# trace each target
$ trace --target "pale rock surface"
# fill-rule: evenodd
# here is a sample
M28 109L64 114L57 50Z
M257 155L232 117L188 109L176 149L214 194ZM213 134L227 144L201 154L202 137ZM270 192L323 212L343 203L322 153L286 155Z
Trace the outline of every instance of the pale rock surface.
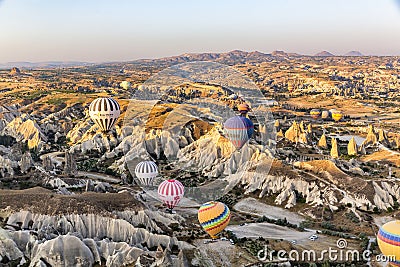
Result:
M375 145L378 141L378 138L375 132L373 125L369 125L368 130L367 136L365 140L363 141L362 145L365 147L371 146Z
M325 134L322 134L322 135L319 141L318 142L318 146L322 148L326 149L328 148L327 141Z
M31 261L30 266L37 266L41 261L51 265L52 266L78 266L76 267L92 266L94 262L93 254L87 246L78 238L72 235L67 234L59 236L51 240L46 241L42 243L35 243L31 253L35 255Z
M0 228L0 261L4 260L3 259L3 258L7 258L8 260L13 261L19 260L19 264L23 264L27 261L25 261L23 252L21 252L15 242L11 239L10 234L6 231L4 229Z
M12 136L16 138L18 142L26 141L30 149L35 148L39 148L43 143L47 141L47 139L36 122L28 118L28 116L22 116L14 118L11 122L10 121L2 131L4 133Z
M352 137L349 142L347 147L348 153L348 155L355 156L353 155L357 155L357 145L354 137Z
M174 245L185 246L185 244L173 237L157 234L153 234L149 231L155 231L160 229L153 223L148 226L148 230L136 227L130 223L137 225L144 224L149 222L149 216L144 212L136 214L132 211L129 218L128 213L118 213L125 216L120 219L116 219L93 214L72 214L56 216L43 215L39 214L34 214L28 211L21 211L10 215L6 224L16 225L18 221L22 223L22 228L28 228L30 220L32 228L42 230L46 233L49 230L56 228L59 233L64 234L78 232L84 238L93 238L101 236L106 236L117 242L125 242L131 245L136 245L146 242L149 247L152 247L161 244L166 247Z
M386 146L390 146L390 144L387 134L383 129L379 129L378 132L378 139L379 143L380 143Z
M285 138L286 138L291 141L296 143L299 142L299 137L301 133L301 131L300 127L296 121L294 121L290 128L285 132Z
M330 154L332 158L338 158L339 156L339 151L337 142L336 138L332 138L332 142L331 144L332 146Z

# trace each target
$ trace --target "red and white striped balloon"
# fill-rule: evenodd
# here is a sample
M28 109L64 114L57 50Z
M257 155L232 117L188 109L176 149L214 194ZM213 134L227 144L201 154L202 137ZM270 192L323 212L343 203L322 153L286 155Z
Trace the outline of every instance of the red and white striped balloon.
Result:
M183 196L184 194L184 187L181 182L178 181L173 179L169 179L171 180L166 180L161 183L158 188L158 193L159 197L163 203L165 203L169 209L173 209L179 202Z

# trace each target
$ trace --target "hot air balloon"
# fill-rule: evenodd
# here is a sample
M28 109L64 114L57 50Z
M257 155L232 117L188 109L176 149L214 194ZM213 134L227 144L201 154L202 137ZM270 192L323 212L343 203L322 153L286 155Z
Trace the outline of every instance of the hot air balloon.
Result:
M331 113L332 119L336 121L336 122L340 121L343 116L342 112L338 110L331 110Z
M124 89L129 89L131 87L131 83L127 81L123 81L120 83L120 87Z
M159 185L158 190L158 195L159 197L162 201L168 208L170 213L172 213L172 209L177 205L183 196L184 194L184 187L181 182L178 181L173 179L169 179L169 180L164 181Z
M236 148L237 149L241 149L246 142L250 139L253 134L254 130L254 126L250 119L247 118L242 116L235 116L231 118L230 118L224 123L224 127L228 137L231 142Z
M385 224L381 227L377 235L378 245L382 253L386 256L394 256L397 261L390 262L390 266L400 266L400 221L392 221Z
M310 112L311 117L315 119L319 119L317 118L321 115L321 111L318 109L312 109Z
M243 104L239 104L237 107L240 114L244 115L246 114L251 110L249 105L245 103L241 103Z
M326 119L330 117L330 115L329 111L325 110L323 112L322 110L321 117L322 119Z
M215 201L211 201L202 205L198 211L198 219L201 225L204 229L211 237L213 239L217 238L217 235L224 230L229 223L231 215L228 207L223 203Z
M135 168L135 174L138 179L142 185L149 186L153 185L154 178L158 175L158 168L155 162L151 161L141 161Z
M117 120L120 115L120 107L117 101L112 98L102 98L104 97L95 99L90 105L89 108L89 115L95 124L99 126L101 130L105 132L110 130L113 126Z

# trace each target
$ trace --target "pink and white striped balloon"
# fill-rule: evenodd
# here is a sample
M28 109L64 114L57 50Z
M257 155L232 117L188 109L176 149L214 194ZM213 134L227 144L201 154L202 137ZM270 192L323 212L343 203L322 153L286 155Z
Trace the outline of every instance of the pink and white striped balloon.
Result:
M178 181L173 179L169 179L171 180L166 180L161 183L158 188L158 193L159 197L163 203L165 203L169 209L173 209L179 202L183 196L184 194L184 187L181 182Z

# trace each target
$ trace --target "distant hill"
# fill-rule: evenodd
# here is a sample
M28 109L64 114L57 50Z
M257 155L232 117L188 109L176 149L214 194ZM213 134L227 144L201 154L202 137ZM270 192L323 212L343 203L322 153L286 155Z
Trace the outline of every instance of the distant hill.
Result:
M272 56L285 57L297 57L302 56L302 55L295 53L288 53L284 51L278 50L276 50L271 53Z
M233 64L249 62L262 62L266 60L271 59L271 54L267 54L257 51L249 52L238 50L234 50L229 52L223 53L186 53L181 55L162 58L156 59L145 59L132 61L132 62L147 63L156 61L160 63L175 64L194 61L213 61L222 63L227 64Z
M93 64L93 63L74 61L48 61L46 62L12 62L0 63L0 69L10 69L14 67L21 68L46 68L63 67L84 66Z
M364 56L361 52L357 51L350 51L343 56Z
M313 56L322 57L326 57L335 56L335 55L327 51L322 51L318 53Z

